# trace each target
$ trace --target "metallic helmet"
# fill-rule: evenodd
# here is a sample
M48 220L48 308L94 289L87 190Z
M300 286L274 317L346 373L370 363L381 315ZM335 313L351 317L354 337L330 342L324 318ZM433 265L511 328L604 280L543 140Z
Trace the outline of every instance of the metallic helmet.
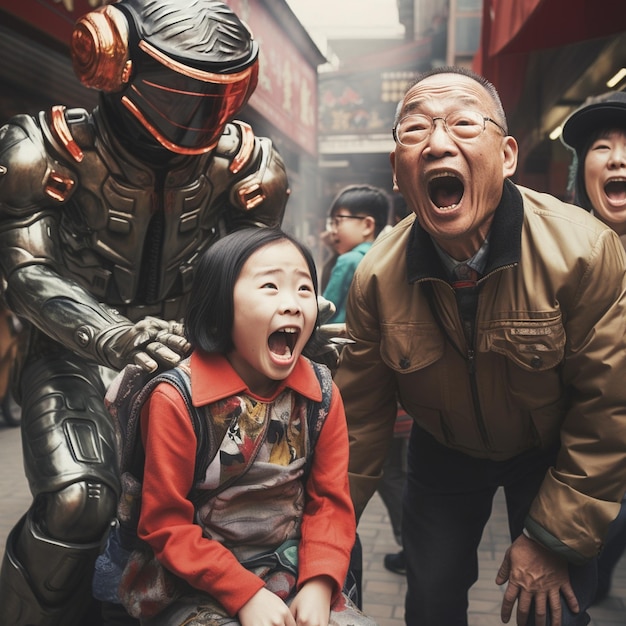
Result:
M213 0L121 0L91 12L79 19L73 32L71 50L75 72L84 85L101 90L111 98L117 99L158 143L170 151L182 154L199 154L212 150L225 126L243 107L256 87L258 75L258 46L249 31L227 5Z

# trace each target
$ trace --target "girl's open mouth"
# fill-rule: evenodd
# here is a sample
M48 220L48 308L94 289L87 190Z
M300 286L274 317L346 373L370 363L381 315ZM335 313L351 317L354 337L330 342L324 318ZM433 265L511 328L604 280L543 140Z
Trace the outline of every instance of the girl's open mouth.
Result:
M281 329L272 333L268 340L268 346L271 352L276 356L287 359L291 357L299 336L300 332L298 329L291 327Z

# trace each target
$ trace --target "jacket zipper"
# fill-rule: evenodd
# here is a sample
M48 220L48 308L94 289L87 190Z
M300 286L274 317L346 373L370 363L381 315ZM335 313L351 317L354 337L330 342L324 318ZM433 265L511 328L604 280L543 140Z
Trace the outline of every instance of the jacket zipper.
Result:
M466 361L472 398L473 407L478 427L484 447L491 452L492 448L482 411L476 377L475 347L476 337L476 321L478 317L478 302L477 302L473 320L472 320L470 332L471 342L466 338L468 345L467 353L464 358L461 351L457 350ZM481 278L479 282L483 281L489 276L506 268L512 267L517 264L508 264L508 265L500 267L485 275ZM451 341L450 342L456 349L456 345ZM463 327L463 319L461 323Z
M473 405L479 431L485 448L490 451L492 450L484 420L481 406L479 398L478 387L476 377L475 350L470 347L467 352L466 359Z
M428 300L434 317L441 331L448 342L461 358L465 361L467 369L472 399L472 403L476 421L483 444L487 450L492 451L492 448L483 416L479 395L476 377L475 346L476 324L476 320L478 316L478 310L476 309L470 330L470 336L471 340L467 337L463 320L460 312L457 306L455 307L461 323L461 327L464 331L463 336L468 347L465 354L452 339L441 322L440 318L436 310L434 299L434 294L432 287L429 283L424 283ZM441 281L449 288L454 291L452 287L447 283Z

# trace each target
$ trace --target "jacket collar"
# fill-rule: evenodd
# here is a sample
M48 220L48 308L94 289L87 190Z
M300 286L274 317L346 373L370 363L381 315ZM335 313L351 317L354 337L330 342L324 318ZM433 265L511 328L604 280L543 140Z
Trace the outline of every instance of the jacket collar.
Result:
M502 196L494 215L489 238L490 251L484 274L486 275L502 267L516 264L520 261L522 227L524 216L523 202L521 194L515 185L508 178L504 182ZM408 282L411 283L425 279L434 278L447 281L447 273L438 255L430 235L421 227L416 219L413 224L409 237L406 256Z
M299 358L293 371L285 380L281 381L275 393L269 398L260 398L251 392L243 381L232 367L224 355L216 353L209 353L199 350L195 350L190 357L192 402L195 407L201 406L236 395L244 393L263 401L273 401L286 387L314 401L321 402L322 396L320 384L310 362L304 357Z

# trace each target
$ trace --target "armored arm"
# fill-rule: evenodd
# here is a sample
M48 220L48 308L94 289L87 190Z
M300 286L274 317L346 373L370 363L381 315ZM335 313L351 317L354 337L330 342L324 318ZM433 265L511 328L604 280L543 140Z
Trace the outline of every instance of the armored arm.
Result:
M119 369L132 360L147 369L156 369L158 364L175 364L187 349L180 325L150 318L136 324L95 299L91 293L72 278L63 264L58 241L58 222L63 202L69 196L76 181L68 167L49 155L41 132L34 119L27 116L20 116L0 129L0 265L6 284L6 298L12 310L50 337L79 354L108 367ZM63 181L62 195L58 186L58 181Z
M128 362L134 362L149 370L155 370L159 364L172 366L188 351L187 341L182 337L182 325L153 318L147 318L135 324L111 308L99 302L87 291L76 282L57 273L47 258L33 255L37 241L42 244L53 227L49 220L42 219L26 227L0 233L1 263L7 277L6 296L12 311L29 321L52 339L97 363L119 370ZM11 254L30 259L18 265L11 265ZM30 251L18 247L31 244Z

